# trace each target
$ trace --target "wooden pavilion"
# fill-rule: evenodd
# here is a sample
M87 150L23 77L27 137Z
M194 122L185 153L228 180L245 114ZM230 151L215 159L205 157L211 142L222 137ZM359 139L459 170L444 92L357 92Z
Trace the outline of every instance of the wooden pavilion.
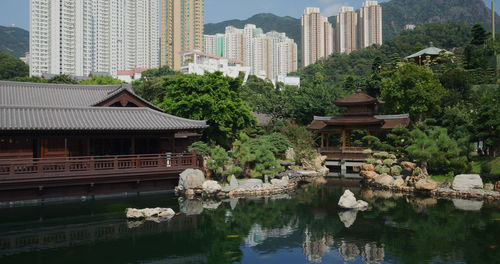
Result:
M362 153L365 148L353 146L351 136L353 130L366 130L369 135L375 135L379 133L388 133L399 124L407 128L411 122L408 114L392 115L378 115L379 107L385 103L364 93L359 89L357 92L344 98L332 102L339 107L345 107L346 111L339 116L327 117L321 117L315 116L313 121L308 127L309 130L318 131L321 135L321 145L319 149L320 154L327 156L327 161L334 165L339 165L339 163L364 161L367 156ZM329 139L331 134L340 135L342 143L340 146L331 146Z
M27 83L0 81L0 190L53 186L65 186L85 183L92 185L105 182L122 182L129 181L138 182L168 177L178 179L178 173L186 168L194 168L199 166L196 154L187 152L187 147L201 135L201 131L207 127L206 121L192 120L169 115L140 97L133 92L130 85L76 85L33 83Z

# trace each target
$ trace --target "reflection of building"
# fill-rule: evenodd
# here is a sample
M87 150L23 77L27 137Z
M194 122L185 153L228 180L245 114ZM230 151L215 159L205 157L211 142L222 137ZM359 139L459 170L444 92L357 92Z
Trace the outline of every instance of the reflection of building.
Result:
M250 67L244 67L243 62L231 59L229 59L207 54L200 51L187 51L181 53L182 62L181 67L181 72L189 74L193 73L197 74L202 75L206 72L212 73L218 71L222 72L226 76L234 78L238 77L240 73L244 73L244 81L246 82L250 71Z
M291 235L295 231L295 227L290 224L281 228L271 229L264 229L258 224L254 224L251 229L246 239L245 237L245 242L246 246L250 247L254 247L258 245L263 243L266 239L271 238L285 238Z
M309 261L314 262L321 262L323 256L331 250L330 248L334 243L333 236L324 234L320 237L314 237L314 234L307 229L306 229L304 233L304 237L302 245L303 249L303 253Z
M302 66L305 67L318 61L319 59L328 57L334 50L334 33L332 25L329 23L328 19L321 14L319 8L307 7L301 19L301 30L302 52Z
M180 70L181 66L181 59L180 52L194 49L199 50L203 50L203 32L204 12L203 14L204 5L203 0L162 0L161 5L161 61L161 66L168 66L175 70Z
M368 243L364 246L362 254L363 259L365 263L370 264L377 264L383 262L384 260L385 255L384 246L378 247L376 243L372 242L374 243Z
M351 261L355 260L356 257L360 255L360 251L356 244L354 243L342 241L338 249L339 252L343 259L347 261Z

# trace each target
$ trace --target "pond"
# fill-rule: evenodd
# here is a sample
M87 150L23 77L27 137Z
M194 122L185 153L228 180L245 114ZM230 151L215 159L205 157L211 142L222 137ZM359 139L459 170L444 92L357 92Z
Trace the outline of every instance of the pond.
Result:
M282 195L268 198L215 201L183 201L171 194L161 194L82 201L24 207L0 209L0 263L233 263L430 263L497 263L500 258L500 209L495 205L478 202L439 200L409 196L395 196L387 192L362 189L356 184L330 182L322 187L302 186L292 195ZM124 209L129 207L141 208L150 207L172 207L176 212L183 211L167 222L130 222L125 219ZM341 210L336 204L345 189L349 189L370 204L369 210L358 212Z

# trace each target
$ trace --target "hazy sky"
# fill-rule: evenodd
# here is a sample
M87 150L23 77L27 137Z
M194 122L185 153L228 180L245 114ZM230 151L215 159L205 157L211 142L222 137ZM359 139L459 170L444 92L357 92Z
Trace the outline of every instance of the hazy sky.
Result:
M337 14L340 7L346 5L354 6L355 8L359 8L364 0L205 0L205 23L218 22L233 19L245 19L255 14L262 13L273 13L277 15L284 16L300 17L305 7L320 7L323 14L329 16ZM12 24L25 29L29 29L29 0L0 0L0 25L7 26ZM500 9L500 2L495 8L498 14ZM483 0L490 7L491 0ZM378 2L384 2L389 0L383 0Z

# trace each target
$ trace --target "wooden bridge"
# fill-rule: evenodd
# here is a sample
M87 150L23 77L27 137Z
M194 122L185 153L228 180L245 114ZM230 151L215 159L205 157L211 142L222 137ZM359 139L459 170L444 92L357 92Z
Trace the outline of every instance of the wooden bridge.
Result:
M144 181L148 181L172 179L177 179L180 172L189 168L200 168L201 164L198 156L194 153L168 153L166 154L140 155L101 156L55 158L35 159L0 159L0 191L28 189L36 188L40 191L47 187L63 187L79 185L86 185L91 188L98 184L103 184L133 182L139 184Z

